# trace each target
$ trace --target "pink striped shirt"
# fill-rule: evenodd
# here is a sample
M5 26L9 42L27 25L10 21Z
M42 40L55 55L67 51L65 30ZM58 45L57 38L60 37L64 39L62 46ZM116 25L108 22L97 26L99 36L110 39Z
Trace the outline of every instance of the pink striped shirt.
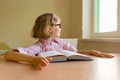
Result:
M42 41L37 41L36 43L29 46L25 48L21 47L17 48L17 50L21 53L29 55L35 55L42 52L51 51L55 50L58 51L63 50L67 50L76 52L77 51L76 47L73 46L69 43L67 43L58 38L56 38L51 40L49 39L45 40L47 39L40 40Z

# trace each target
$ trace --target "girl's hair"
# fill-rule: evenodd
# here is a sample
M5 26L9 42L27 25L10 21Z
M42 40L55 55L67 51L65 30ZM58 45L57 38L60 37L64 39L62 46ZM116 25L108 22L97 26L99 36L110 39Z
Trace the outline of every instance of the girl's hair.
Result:
M46 13L44 14L43 14L37 17L37 18L33 27L32 32L32 37L35 38L42 39L46 39L50 38L52 34L47 31L48 26L49 27L51 27L55 26L55 25L60 19L57 15L50 13Z

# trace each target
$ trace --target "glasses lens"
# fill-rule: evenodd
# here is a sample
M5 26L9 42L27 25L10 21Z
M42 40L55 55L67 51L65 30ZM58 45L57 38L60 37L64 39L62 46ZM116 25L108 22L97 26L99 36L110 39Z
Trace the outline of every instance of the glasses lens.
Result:
M55 26L59 26L59 28L61 28L61 24L55 24Z

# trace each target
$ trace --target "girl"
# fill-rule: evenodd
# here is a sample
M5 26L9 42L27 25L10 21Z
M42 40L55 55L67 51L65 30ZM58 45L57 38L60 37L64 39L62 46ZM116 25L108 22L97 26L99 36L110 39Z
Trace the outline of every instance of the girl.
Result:
M73 51L84 54L88 54L101 57L106 57L110 58L114 56L110 55L106 54L108 53L103 53L93 50L78 50L73 46L69 44L66 43L60 39L59 39L61 31L61 25L60 21L61 21L59 17L57 15L50 13L46 13L41 15L36 19L36 20L32 30L32 37L38 39L38 41L30 46L29 46L26 48L20 47L7 52L5 54L4 58L7 60L21 62L26 62L31 64L37 69L41 69L46 66L49 65L49 60L52 58L44 58L40 57L38 53L49 51L55 50L59 51L60 50L68 50Z

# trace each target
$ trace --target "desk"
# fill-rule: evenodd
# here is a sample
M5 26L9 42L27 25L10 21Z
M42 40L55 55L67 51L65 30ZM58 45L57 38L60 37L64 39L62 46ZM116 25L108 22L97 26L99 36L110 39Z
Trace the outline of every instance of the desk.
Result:
M95 56L93 61L82 61L66 62L56 63L52 63L48 66L46 67L42 70L36 70L29 65L27 65L19 63L7 61L2 58L4 57L0 57L0 80L120 80L120 54L115 54L115 58L110 59L100 58L96 58Z

